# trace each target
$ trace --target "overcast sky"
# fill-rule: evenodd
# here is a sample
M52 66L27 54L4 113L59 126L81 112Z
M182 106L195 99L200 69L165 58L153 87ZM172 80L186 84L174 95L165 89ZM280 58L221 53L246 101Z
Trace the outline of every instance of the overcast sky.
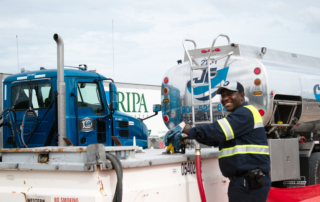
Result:
M215 35L222 33L229 35L231 42L275 49L295 53L320 57L320 0L312 0L263 1L255 0L199 0L195 1L179 0L138 0L134 1L80 0L0 0L0 72L11 73L18 73L16 35L18 35L19 53L19 66L31 70L38 70L40 66L50 69L57 67L56 56L56 44L53 39L54 32L60 34L64 40L65 50L65 65L74 66L81 64L87 64L90 69L95 69L104 76L113 78L118 82L160 85L164 74L167 70L175 65L178 59L183 59L183 54L182 40L186 38L194 39L199 47L209 47ZM112 19L114 31L114 71L113 69ZM219 40L217 44L224 45L226 40Z

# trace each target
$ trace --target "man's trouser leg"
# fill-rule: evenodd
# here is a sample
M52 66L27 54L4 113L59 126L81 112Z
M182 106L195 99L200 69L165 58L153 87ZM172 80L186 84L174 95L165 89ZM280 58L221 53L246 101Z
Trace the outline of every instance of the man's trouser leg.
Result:
M263 180L264 186L258 189L251 189L249 185L249 183L248 176L244 177L240 177L232 181L229 185L228 192L229 202L266 202L271 185L271 180L269 174L265 176L263 176Z

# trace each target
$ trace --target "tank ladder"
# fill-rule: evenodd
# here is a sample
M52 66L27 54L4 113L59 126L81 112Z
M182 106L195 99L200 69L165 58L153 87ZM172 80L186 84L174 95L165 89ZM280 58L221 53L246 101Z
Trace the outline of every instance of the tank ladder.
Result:
M214 73L217 75L219 73L216 71L211 71L210 66L211 68L211 64L215 63L215 62L224 58L227 57L223 68L226 68L228 62L230 57L233 53L233 51L232 51L227 54L218 57L211 61L211 59L210 61L211 55L214 50L214 45L218 37L223 37L227 38L228 42L228 45L230 45L230 40L228 36L226 35L221 34L217 36L216 36L211 46L207 60L207 64L205 65L199 65L195 60L189 53L185 45L185 42L188 41L193 43L195 48L193 49L196 49L196 44L194 40L188 39L183 40L183 46L185 50L190 63L190 78L191 88L192 116L192 124L193 126L201 124L212 123L213 121L213 108L211 100L211 97L213 90L211 87L211 74ZM201 86L208 86L209 90L209 100L206 102L199 104L194 103L194 88L198 87ZM203 121L195 122L195 106L204 105L202 104L209 105L210 105L209 114L210 112L210 120L208 121ZM196 84L194 82L193 70L202 70L206 69L206 75L208 79L208 83ZM221 80L219 88L223 84ZM219 87L215 87L213 88L217 88ZM223 109L222 112L223 114Z

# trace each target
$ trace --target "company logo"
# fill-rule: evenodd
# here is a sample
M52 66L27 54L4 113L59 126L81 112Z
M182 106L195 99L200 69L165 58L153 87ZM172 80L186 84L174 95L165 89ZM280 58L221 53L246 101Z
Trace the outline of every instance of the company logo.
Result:
M91 131L95 129L95 123L93 119L88 118L84 118L84 119L79 120L79 127L81 131L83 131L87 132Z
M144 93L128 92L124 92L118 91L117 94L119 109L119 111L125 112L140 113L148 113L146 101ZM110 99L109 91L105 91L106 92L108 103Z
M314 95L317 101L320 102L320 88L319 84L318 84L314 86Z
M83 128L89 129L87 128L92 128L92 120L87 120L83 121Z
M222 81L226 81L227 76L229 68L230 67L226 67L217 71L218 74L216 76L216 73L210 73L210 77L214 77L211 80L211 89L215 87ZM209 91L209 90L208 86L201 86L193 88L193 94L197 96L198 97L194 98L200 101L205 101L210 99L209 96L210 95L204 96L199 96L201 95ZM208 76L206 68L205 70L204 69L201 76L197 78L193 78L195 84L207 84L208 82ZM191 92L191 79L188 83L187 81L187 88L189 92L190 94ZM216 91L211 94L211 98L212 98L216 95ZM217 68L210 68L211 71L216 71ZM228 85L229 83L225 82L224 86L225 85Z

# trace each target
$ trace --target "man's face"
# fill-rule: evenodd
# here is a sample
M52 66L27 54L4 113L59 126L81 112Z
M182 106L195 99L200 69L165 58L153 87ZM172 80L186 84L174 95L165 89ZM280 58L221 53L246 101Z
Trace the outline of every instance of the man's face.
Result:
M244 94L243 92L239 93L238 91L231 91L227 89L223 89L221 92L221 102L224 107L226 110L227 111L232 112L239 107L244 103Z

